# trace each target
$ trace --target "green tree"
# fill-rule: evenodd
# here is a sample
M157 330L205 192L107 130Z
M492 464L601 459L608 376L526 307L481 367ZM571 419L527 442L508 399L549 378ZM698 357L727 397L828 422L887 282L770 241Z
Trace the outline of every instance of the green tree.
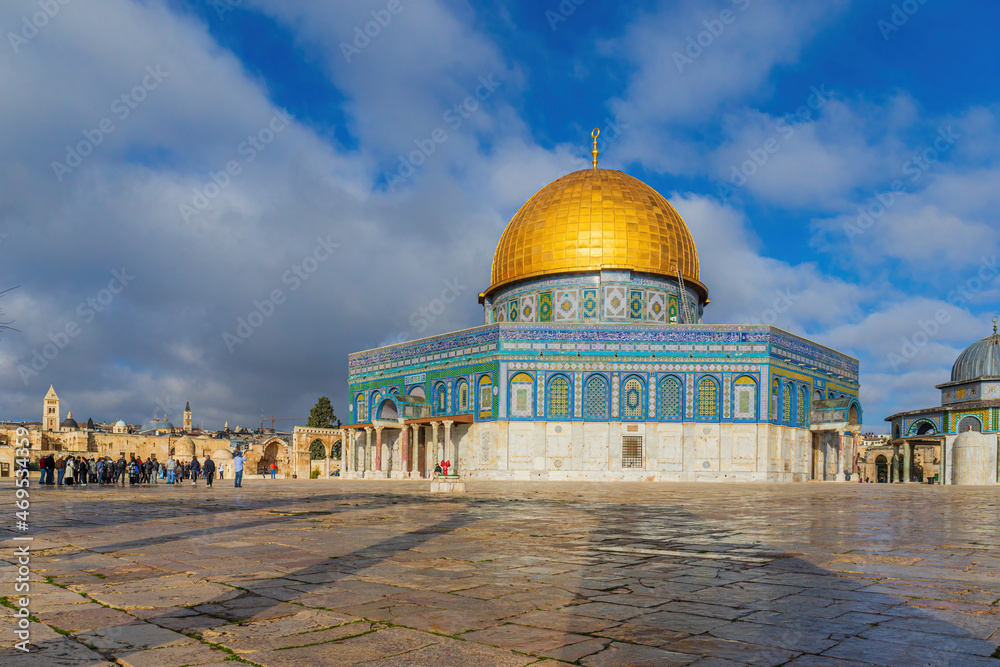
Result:
M334 428L339 422L335 415L329 398L325 396L321 396L314 407L310 411L310 415L307 422L307 427L322 428Z
M310 447L310 460L316 460L327 458L325 447L319 439L313 441Z
M89 418L88 421L87 426L88 430L94 431L93 430L95 429L95 425L92 418Z

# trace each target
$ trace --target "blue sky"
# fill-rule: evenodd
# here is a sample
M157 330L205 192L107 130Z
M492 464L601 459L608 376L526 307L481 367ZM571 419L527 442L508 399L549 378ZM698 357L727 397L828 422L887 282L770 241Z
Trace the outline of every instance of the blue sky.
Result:
M936 389L962 348L988 333L998 300L998 85L994 72L1000 51L992 34L1000 9L980 3L720 0L696 2L369 0L92 1L67 4L41 21L38 2L17 0L0 7L0 79L3 83L0 165L0 286L20 285L0 303L17 329L0 340L0 418L36 419L50 382L76 417L141 422L155 412L178 417L187 399L204 427L259 423L260 414L300 418L322 393L344 414L347 353L377 345L477 325L483 318L475 296L487 286L492 251L507 221L535 190L588 162L590 128L602 127L602 164L643 178L672 201L693 231L712 301L705 318L716 323L769 322L860 358L866 428L884 432L883 418L894 411L939 404ZM424 328L413 316L452 284L460 298ZM439 142L411 175L399 160L436 136ZM354 37L379 16L385 23L366 44ZM461 117L452 109L478 91L483 99Z

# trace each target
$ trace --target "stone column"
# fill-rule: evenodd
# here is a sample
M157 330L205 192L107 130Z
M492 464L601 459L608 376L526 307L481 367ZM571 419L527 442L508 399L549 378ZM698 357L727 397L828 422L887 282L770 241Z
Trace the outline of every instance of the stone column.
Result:
M451 432L451 426L453 425L453 421L449 420L444 421L445 432L444 436L445 440L444 447L444 458L451 461L452 465L449 469L449 474L458 474L458 466L457 449L455 458L451 458L452 445Z
M382 433L383 427L375 427L376 436L375 453L375 462L374 469L377 473L382 471Z
M419 447L420 431L421 427L417 424L411 424L412 463L413 469L411 473L411 477L420 477L419 464Z
M890 483L900 483L901 481L900 459L899 454L899 444L893 444L893 454L891 464L890 479Z
M401 471L404 478L408 476L409 469L408 466L409 458L408 454L409 442L409 428L405 425L401 425L400 444L400 448L401 454L400 458L401 464Z
M844 441L846 434L838 434L837 441L836 472L835 477L835 481L842 482L846 481L844 469L845 467L845 452Z
M438 434L439 422L431 422L432 430L432 441L427 448L427 453L431 460L431 464L430 471L433 471L435 466L442 460L438 448Z
M374 455L372 443L372 435L373 427L365 427L366 438L365 455L364 459L365 461L365 468L364 472L367 474L374 469Z
M910 442L904 442L903 447L903 474L902 481L905 483L909 483L912 478L912 447Z

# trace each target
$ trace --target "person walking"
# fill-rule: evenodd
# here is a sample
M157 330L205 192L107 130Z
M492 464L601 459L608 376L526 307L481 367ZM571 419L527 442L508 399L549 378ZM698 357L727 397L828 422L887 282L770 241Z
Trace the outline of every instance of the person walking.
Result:
M191 480L191 485L196 485L197 478L200 471L200 465L196 457L193 457L190 464Z
M206 481L206 487L212 487L214 475L216 470L216 463L211 459L210 455L206 455L205 461L202 467Z
M276 475L277 467L276 462L272 461L269 466L271 479L274 480Z
M233 458L235 475L234 478L234 486L241 489L244 466L246 459L241 452L237 451Z
M174 460L173 455L169 455L164 467L166 472L166 483L172 485L175 483L175 474L177 466L177 462Z

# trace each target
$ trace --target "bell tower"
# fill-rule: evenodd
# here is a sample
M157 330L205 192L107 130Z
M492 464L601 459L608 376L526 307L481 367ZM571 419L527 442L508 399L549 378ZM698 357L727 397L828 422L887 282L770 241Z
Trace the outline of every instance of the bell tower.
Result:
M45 397L43 403L43 430L52 431L59 430L60 419L59 398L54 390L54 388L50 383L50 387Z
M192 414L189 401L187 401L184 413L183 414L183 428L185 432L190 432L192 429Z

